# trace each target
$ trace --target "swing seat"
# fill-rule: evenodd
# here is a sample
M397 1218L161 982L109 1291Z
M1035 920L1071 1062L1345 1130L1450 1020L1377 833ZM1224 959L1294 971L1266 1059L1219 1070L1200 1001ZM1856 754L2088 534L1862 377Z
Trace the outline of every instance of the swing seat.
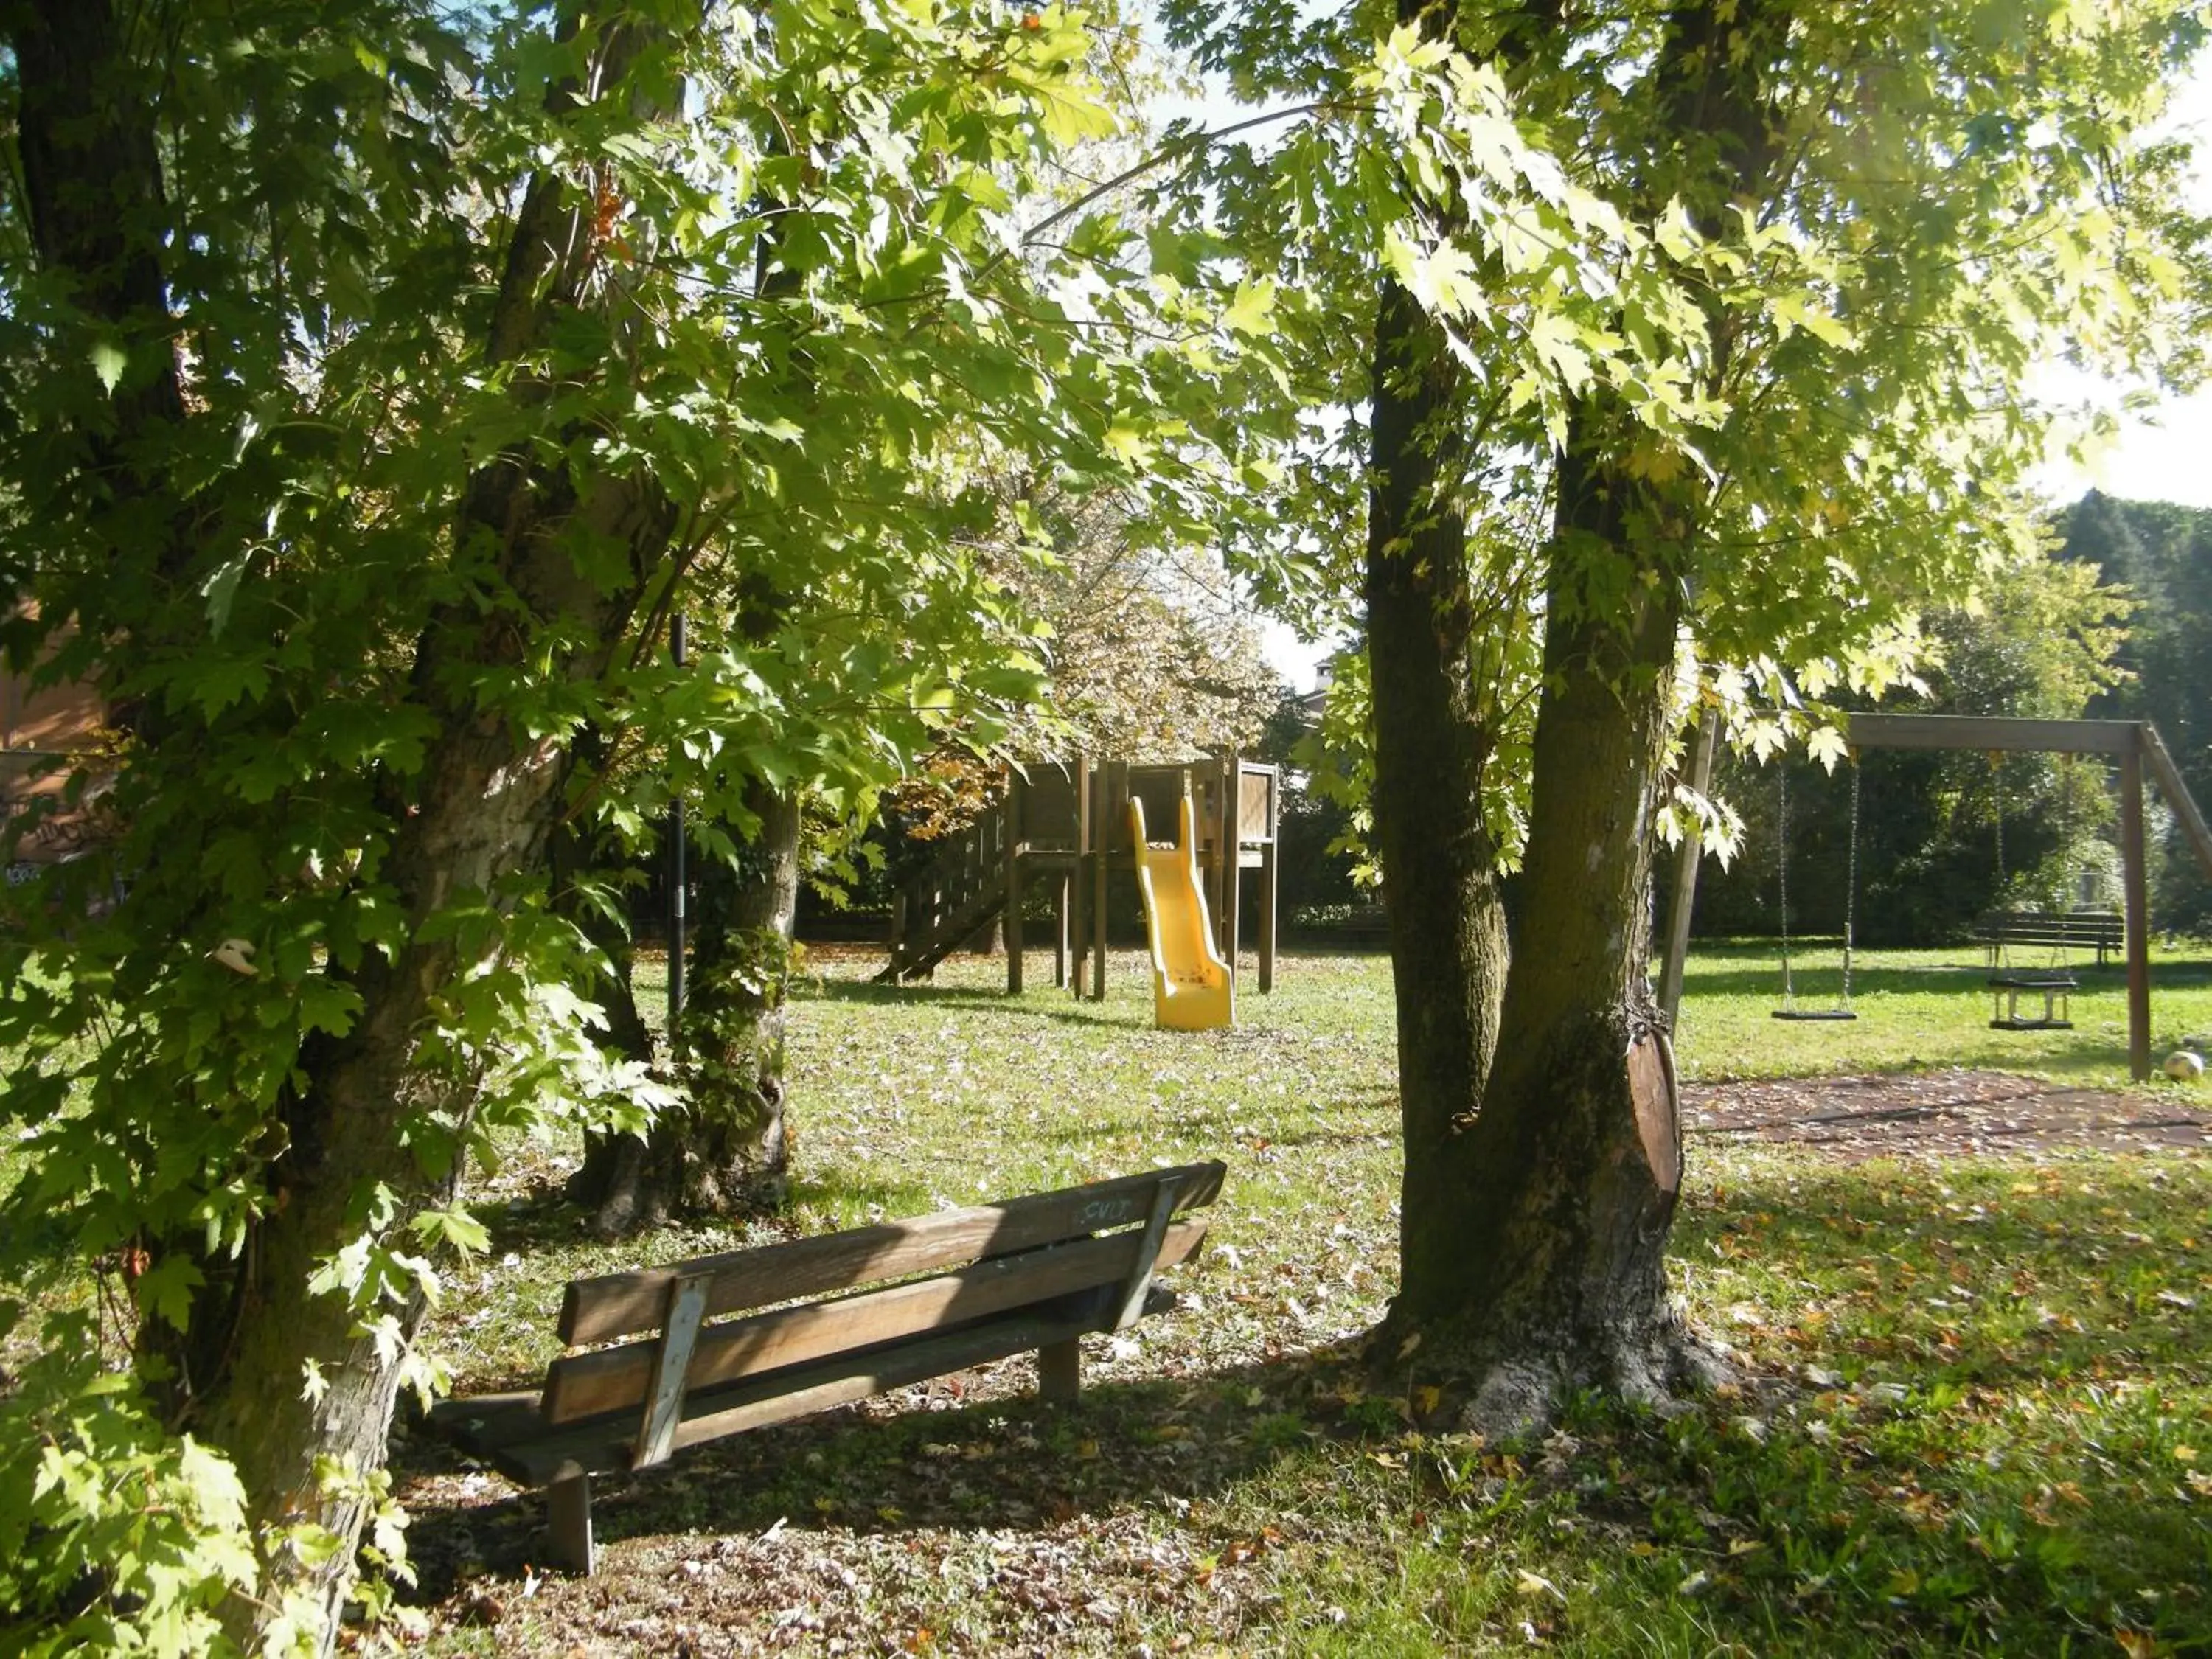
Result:
M2076 983L2070 973L2061 971L2021 971L1992 974L1988 982L1993 992L1993 1017L1988 1024L1992 1030L2021 1031L2073 1029L2067 999ZM2017 1006L2022 994L2043 998L2042 1014L2021 1016Z
M1780 1020L1797 1022L1835 1022L1855 1021L1858 1017L1855 1011L1844 1009L1811 1010L1777 1009L1771 1011L1771 1018Z

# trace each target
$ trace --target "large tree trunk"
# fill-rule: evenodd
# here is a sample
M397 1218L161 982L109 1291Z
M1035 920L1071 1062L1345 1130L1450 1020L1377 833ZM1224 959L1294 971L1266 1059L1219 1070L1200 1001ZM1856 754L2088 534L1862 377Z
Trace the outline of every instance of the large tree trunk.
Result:
M1637 1399L1658 1399L1707 1369L1668 1291L1663 1255L1682 1164L1671 1053L1646 984L1653 819L1668 729L1678 605L1667 581L1643 589L1626 620L1584 614L1565 557L1555 551L1547 598L1546 687L1536 726L1521 939L1508 979L1495 1058L1472 1121L1438 1159L1443 1201L1407 1209L1402 1220L1404 1279L1394 1319L1444 1338L1481 1384L1473 1410L1479 1427L1523 1429L1543 1419L1560 1386L1601 1385ZM1635 483L1571 452L1561 463L1558 537L1596 536L1610 551L1625 552L1624 515L1636 501Z
M664 1112L647 1138L619 1134L593 1140L571 1196L592 1209L594 1231L610 1237L659 1225L676 1217L741 1214L779 1206L785 1194L789 1150L784 1115L785 996L797 896L800 809L798 798L755 782L746 793L760 828L736 867L712 861L702 872L686 1001L678 1033L678 1067L689 1097L683 1106Z

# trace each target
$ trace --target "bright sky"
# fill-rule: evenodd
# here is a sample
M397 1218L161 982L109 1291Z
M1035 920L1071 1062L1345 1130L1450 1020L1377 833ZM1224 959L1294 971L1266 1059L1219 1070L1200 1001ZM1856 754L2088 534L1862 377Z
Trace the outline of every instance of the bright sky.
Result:
M2189 397L2166 397L2149 414L2126 419L2114 441L2086 468L2071 463L2055 463L2039 480L2039 487L2055 501L2071 501L2093 487L2122 498L2171 501L2212 508L2212 387ZM2176 95L2172 123L2199 145L2191 202L2199 212L2212 213L2212 54L2206 55ZM1266 623L1263 629L1268 659L1298 690L1312 689L1316 653L1279 624ZM2122 389L2059 369L2039 390L2067 399L2092 399L2117 410ZM1247 112L1224 100L1208 100L1199 105L1177 103L1160 114L1192 114L1217 125L1225 112Z
M2112 447L2089 469L2055 467L2043 486L2055 498L2071 501L2091 486L2123 498L2176 501L2199 507L2212 507L2212 388L2188 397L2168 397L2149 417L2128 420ZM2212 213L2212 56L2205 56L2175 96L2172 125L2198 145L2191 204L2199 212ZM2109 406L2117 407L2118 392L2077 377L2059 383L2077 395L2094 396L2102 391Z

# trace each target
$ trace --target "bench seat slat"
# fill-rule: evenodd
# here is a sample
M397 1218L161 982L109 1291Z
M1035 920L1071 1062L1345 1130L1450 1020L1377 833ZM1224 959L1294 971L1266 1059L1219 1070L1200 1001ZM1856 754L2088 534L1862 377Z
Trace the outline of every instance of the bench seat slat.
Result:
M705 1328L694 1341L684 1387L695 1391L896 1338L913 1336L1091 1287L1127 1281L1133 1271L1144 1236L1131 1231L983 1261L954 1273L830 1301L780 1309ZM549 1367L544 1393L543 1420L554 1426L642 1404L652 1379L658 1342L646 1341L555 1360ZM1156 1265L1164 1268L1184 1261L1199 1248L1209 1224L1200 1218L1183 1219L1165 1229Z
M570 1346L605 1342L658 1329L671 1283L678 1277L712 1272L706 1316L926 1272L956 1262L1007 1255L1146 1218L1158 1182L1169 1176L1179 1182L1179 1209L1204 1206L1218 1196L1226 1171L1222 1162L1210 1161L1038 1194L633 1272L572 1281L565 1291L559 1324L560 1338Z
M1061 1312L1024 1310L924 1338L902 1340L687 1395L671 1451L750 1429L765 1426L1099 1330L1115 1313L1093 1291L1071 1297ZM544 1432L533 1438L483 1449L501 1472L525 1486L539 1486L580 1475L629 1469L635 1438L634 1414L625 1412ZM1175 1305L1174 1293L1157 1285L1147 1300L1146 1313L1164 1312Z

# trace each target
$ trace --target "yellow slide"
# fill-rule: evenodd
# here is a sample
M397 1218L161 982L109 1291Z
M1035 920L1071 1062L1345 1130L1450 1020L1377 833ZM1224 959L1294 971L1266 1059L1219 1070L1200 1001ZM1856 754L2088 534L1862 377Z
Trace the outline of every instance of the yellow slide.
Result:
M1231 967L1215 950L1206 899L1199 881L1192 799L1187 793L1181 801L1179 842L1174 847L1154 849L1147 842L1142 801L1132 798L1129 805L1139 888L1146 918L1155 981L1157 1026L1164 1030L1199 1030L1233 1024L1234 999Z

